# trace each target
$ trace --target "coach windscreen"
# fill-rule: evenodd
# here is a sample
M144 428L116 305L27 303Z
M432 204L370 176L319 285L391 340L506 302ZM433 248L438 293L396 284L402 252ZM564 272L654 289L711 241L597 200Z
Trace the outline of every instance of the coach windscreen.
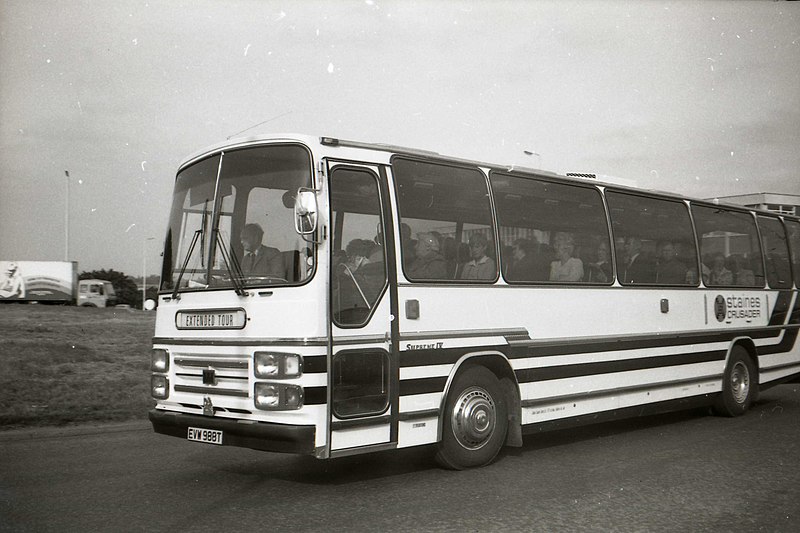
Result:
M294 206L299 189L313 187L311 158L307 149L300 145L282 144L249 147L215 153L182 169L177 176L165 248L161 290L169 291L233 289L238 292L251 287L293 285L305 282L314 271L314 245L295 231Z

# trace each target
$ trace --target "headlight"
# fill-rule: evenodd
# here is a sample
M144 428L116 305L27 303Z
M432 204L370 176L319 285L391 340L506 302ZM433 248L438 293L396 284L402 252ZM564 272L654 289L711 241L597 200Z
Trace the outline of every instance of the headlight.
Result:
M302 375L302 357L298 354L279 353L269 352L256 352L254 355L254 373L256 378L277 379L294 378Z
M256 408L264 410L295 410L301 408L303 404L303 391L302 387L295 385L268 383L256 383L254 390L254 401Z
M169 355L167 351L162 349L153 349L151 356L151 371L161 373L166 373L169 369Z
M169 381L166 376L158 375L151 375L151 394L153 398L160 399L164 399L168 398L169 392Z

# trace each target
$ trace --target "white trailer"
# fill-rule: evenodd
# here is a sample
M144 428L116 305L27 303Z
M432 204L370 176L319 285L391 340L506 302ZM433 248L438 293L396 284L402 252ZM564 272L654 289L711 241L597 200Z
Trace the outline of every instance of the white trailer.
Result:
M31 301L54 302L70 304L76 303L77 295L77 262L57 261L15 261L0 261L0 302L15 301Z

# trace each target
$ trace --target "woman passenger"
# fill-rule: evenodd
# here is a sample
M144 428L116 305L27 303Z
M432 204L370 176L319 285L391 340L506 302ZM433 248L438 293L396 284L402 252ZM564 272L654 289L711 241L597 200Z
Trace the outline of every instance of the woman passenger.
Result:
M573 257L574 249L574 239L572 235L568 233L557 233L555 237L555 247L557 259L551 263L550 276L550 281L573 282L577 282L582 280L584 274L583 263L579 258Z
M730 270L727 269L725 265L725 257L721 252L717 252L712 257L712 267L709 276L708 285L715 286L728 286L733 285L733 276Z

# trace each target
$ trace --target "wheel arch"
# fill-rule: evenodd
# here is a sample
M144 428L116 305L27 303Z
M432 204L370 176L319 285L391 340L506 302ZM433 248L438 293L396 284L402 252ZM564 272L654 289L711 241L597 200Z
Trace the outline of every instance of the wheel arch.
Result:
M725 363L727 365L730 359L732 351L738 346L742 347L746 350L752 361L755 367L757 372L760 372L760 366L758 358L758 350L752 338L748 337L736 337L731 342L726 354Z
M471 366L483 366L493 373L499 380L508 408L508 431L505 444L511 446L522 446L521 419L521 404L519 386L511 364L506 355L499 351L489 350L464 354L454 365L447 379L440 403L437 440L442 441L447 399L453 382L458 374Z
M724 368L727 369L733 351L738 347L744 348L755 368L756 375L753 401L758 400L760 385L760 367L757 348L752 338L748 337L736 337L731 342L728 348L725 359L725 364Z

